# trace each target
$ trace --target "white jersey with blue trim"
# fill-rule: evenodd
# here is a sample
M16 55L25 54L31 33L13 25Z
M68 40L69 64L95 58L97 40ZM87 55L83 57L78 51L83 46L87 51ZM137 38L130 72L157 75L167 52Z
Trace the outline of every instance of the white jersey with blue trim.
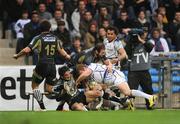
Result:
M116 38L114 41L110 42L109 42L107 38L105 40L104 38L104 42L103 40L105 47L106 57L109 59L113 58L117 58L118 56L118 50L121 48L123 48L123 46L119 38Z
M103 83L109 85L107 86L112 86L117 85L121 83L126 82L125 75L120 71L113 68L112 71L113 72L108 72L106 65L104 65L96 63L92 63L87 67L93 71L91 75L91 80L95 81L99 83Z

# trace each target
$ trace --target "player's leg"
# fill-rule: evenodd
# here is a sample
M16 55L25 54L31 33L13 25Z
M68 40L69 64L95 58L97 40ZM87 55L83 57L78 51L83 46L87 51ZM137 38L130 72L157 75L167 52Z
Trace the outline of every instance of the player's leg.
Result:
M34 82L32 82L32 88L34 97L37 101L41 109L45 109L45 108L43 101L43 97L41 92L39 88L39 84Z
M113 91L109 89L106 89L103 96L104 99L112 101L119 103L123 106L125 106L125 103L127 99L127 97L121 98L117 97Z
M65 102L63 99L61 102L60 100L58 107L57 106L56 111L62 111L64 106Z
M40 108L44 110L45 108L43 101L43 97L41 92L39 88L40 83L42 82L44 78L44 74L43 74L45 71L43 65L39 65L41 64L37 65L34 71L33 70L33 74L32 79L33 77L32 82L32 88L34 97L37 101L40 107Z
M132 89L131 91L127 83L125 81L124 83L120 83L118 86L118 87L123 94L127 96L130 96L141 97L145 98L149 100L150 104L149 106L152 107L154 104L154 100L158 97L156 96L150 95L138 90L134 90Z
M56 69L55 64L48 64L47 63L46 68L45 72L46 70L45 77L46 78L45 82L46 86L45 84L45 90L50 93L53 93L54 91L55 86L56 88L55 84L56 86L56 79L57 81L56 76Z

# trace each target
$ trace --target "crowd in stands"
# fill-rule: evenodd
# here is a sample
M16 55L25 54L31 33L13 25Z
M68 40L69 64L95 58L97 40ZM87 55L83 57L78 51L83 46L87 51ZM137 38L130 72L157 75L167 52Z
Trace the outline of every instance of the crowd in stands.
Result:
M38 30L39 24L43 19L47 19L51 24L51 30L61 41L63 47L71 54L79 53L83 50L93 47L98 43L103 41L106 36L106 28L110 26L115 26L119 31L118 37L122 39L122 41L127 42L128 31L130 28L143 29L144 31L148 31L148 38L155 46L151 53L152 55L156 51L160 52L161 51L167 52L170 51L180 51L180 0L0 0L1 9L0 14L0 19L3 23L2 38L5 38L5 31L9 29L15 34L14 37L17 38L17 47L16 52L18 52L24 47L28 45L34 36L38 35L40 31ZM62 58L57 57L57 64L62 64L63 62ZM38 57L34 53L34 61Z

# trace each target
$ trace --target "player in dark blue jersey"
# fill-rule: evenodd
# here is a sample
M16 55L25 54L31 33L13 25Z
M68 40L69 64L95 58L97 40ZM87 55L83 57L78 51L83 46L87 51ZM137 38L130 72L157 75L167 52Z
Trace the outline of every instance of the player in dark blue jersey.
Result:
M63 66L59 68L58 69L59 76L60 76L55 85L53 88L53 91L56 95L56 101L60 102L59 103L59 104L56 110L63 110L63 107L66 102L68 105L71 99L78 91L75 84L75 81L72 74L72 70L67 66Z

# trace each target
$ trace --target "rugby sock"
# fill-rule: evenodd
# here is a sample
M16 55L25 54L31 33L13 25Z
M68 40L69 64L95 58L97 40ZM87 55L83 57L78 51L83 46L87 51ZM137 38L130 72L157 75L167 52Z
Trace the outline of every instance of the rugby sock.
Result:
M56 108L57 112L59 110L63 110L63 108L65 101L60 101L58 107Z
M124 103L127 99L128 98L119 98L115 96L111 96L110 98L109 96L109 100L116 102L117 102L123 105Z
M148 99L149 99L153 96L151 95L150 95L138 90L131 90L132 96L136 96L141 97Z
M121 103L119 104L124 105L125 101L126 103L127 98L126 97L122 98L119 98L115 96L109 96L109 93L104 93L103 97L104 99L116 102Z
M43 101L43 97L39 89L34 89L33 91L34 97L37 101L41 109L45 109L45 107Z
M82 109L84 110L82 111L88 111L86 107L84 105Z

